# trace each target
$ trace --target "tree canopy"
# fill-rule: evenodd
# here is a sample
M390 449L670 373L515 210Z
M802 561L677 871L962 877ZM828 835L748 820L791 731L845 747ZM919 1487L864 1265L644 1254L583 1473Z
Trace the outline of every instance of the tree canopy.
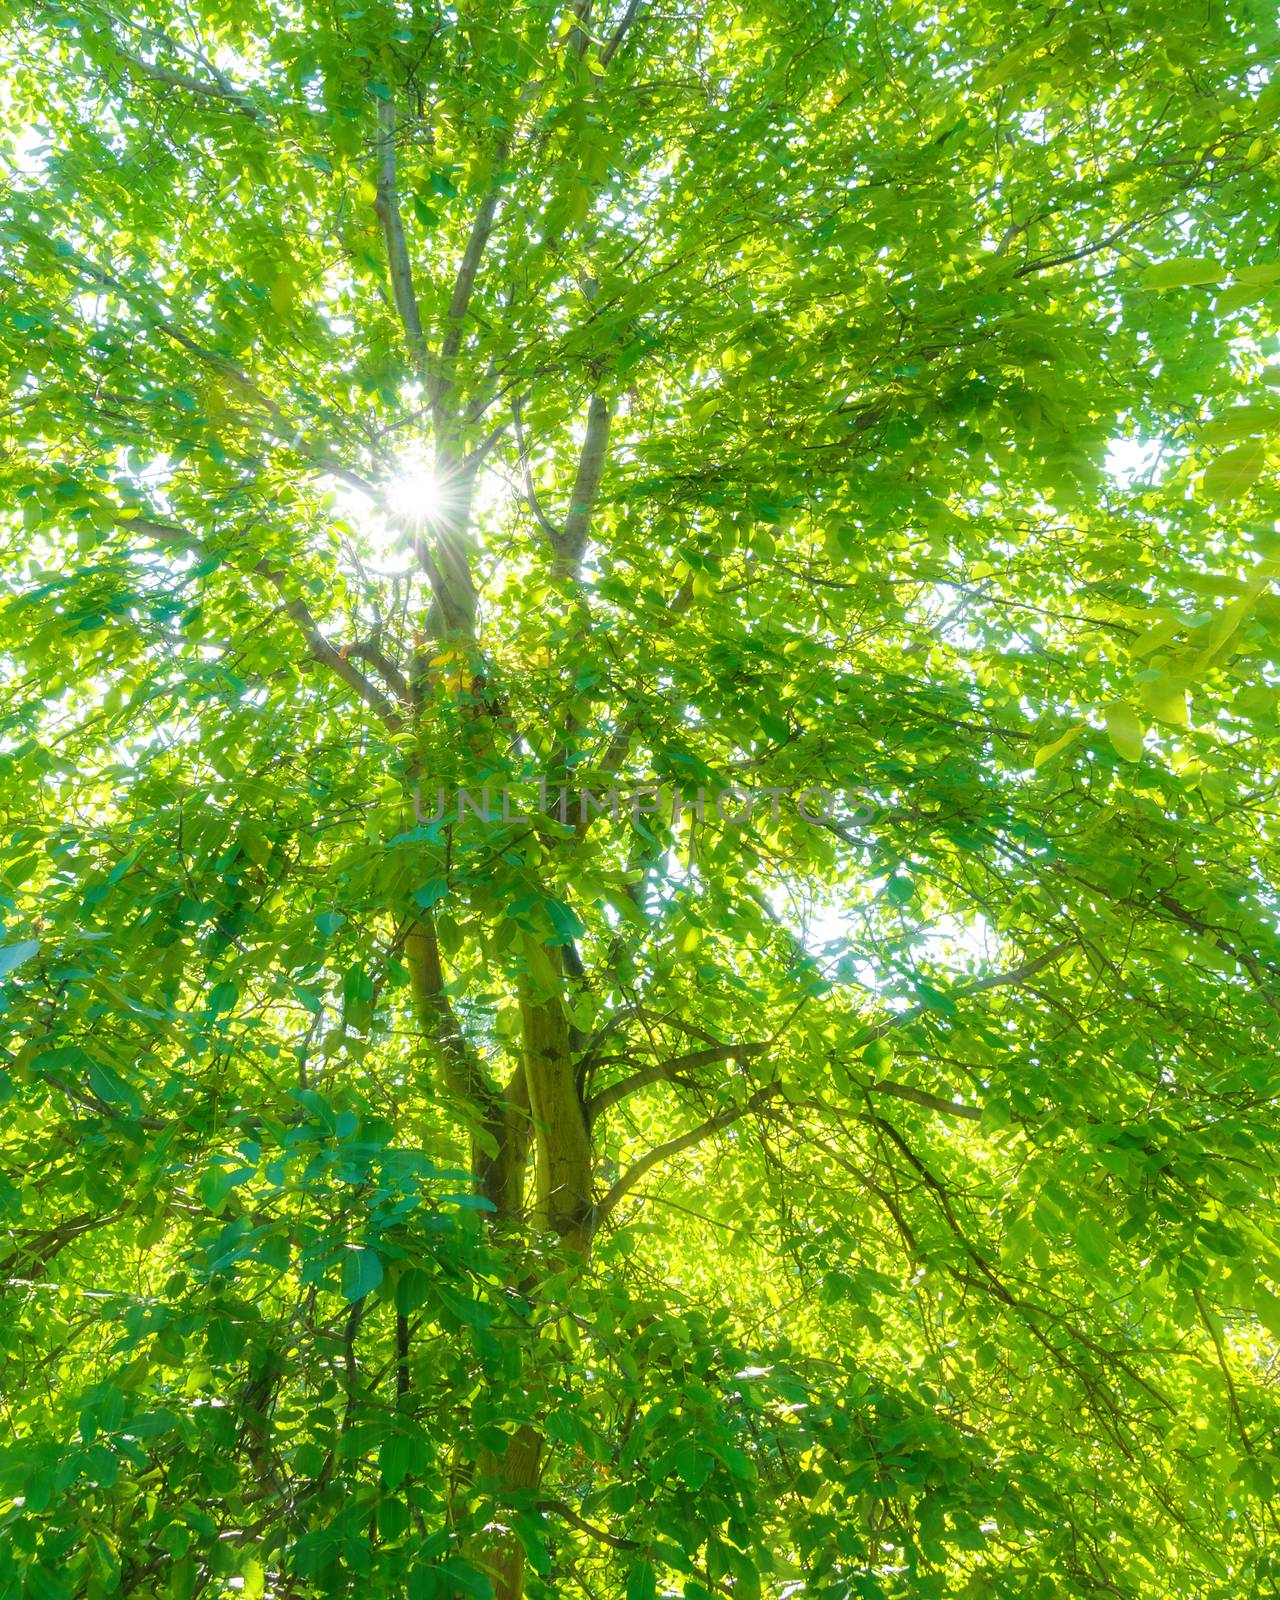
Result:
M35 1600L448 1597L1229 1600L1280 1593L1278 719L1280 576L1280 29L1261 0L937 6L901 0L463 0L24 2L0 7L2 811L0 1595Z

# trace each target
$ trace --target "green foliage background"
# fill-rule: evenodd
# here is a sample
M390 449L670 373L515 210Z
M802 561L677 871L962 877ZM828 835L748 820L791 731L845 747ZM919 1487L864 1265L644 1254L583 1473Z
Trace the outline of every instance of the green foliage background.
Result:
M5 186L0 210L3 880L0 1592L7 1596L473 1596L1196 1597L1275 1595L1280 1467L1276 864L1280 227L1275 10L1264 5L775 3L590 6L219 0L124 6L0 6ZM412 792L537 781L784 790L776 819L462 822L416 818ZM433 461L445 508L416 525L387 506L398 472ZM867 795L873 818L807 824L788 797L813 784ZM553 1163L578 1163L572 1216Z

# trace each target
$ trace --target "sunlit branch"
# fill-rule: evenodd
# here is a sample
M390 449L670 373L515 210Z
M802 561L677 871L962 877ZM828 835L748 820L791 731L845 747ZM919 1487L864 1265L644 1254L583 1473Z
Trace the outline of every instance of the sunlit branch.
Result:
M411 358L420 378L426 381L428 357L399 205L396 172L396 110L390 98L378 101L378 174L375 206L384 234L395 305L402 324Z
M716 1114L688 1132L659 1144L638 1160L616 1181L596 1207L597 1224L607 1218L616 1207L645 1175L655 1167L694 1147L780 1096L782 1092L782 1085L774 1083L759 1089L743 1103Z

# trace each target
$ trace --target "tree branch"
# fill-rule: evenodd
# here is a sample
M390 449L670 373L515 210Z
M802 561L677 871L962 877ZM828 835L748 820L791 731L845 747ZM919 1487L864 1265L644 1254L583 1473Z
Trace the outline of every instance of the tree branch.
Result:
M218 82L207 83L183 73L147 61L135 55L113 40L118 55L130 66L147 78L164 86L180 89L198 96L229 104L240 114L256 121L262 120L262 115L244 92L234 89L221 73L217 73Z
M460 634L469 638L473 635L477 604L477 593L458 529L442 528L434 549L419 535L412 536L412 548L430 583L443 634Z
M634 23L642 6L642 0L629 0L627 7L614 32L606 44L600 56L601 65L607 67L609 63Z
M556 1499L542 1499L535 1504L537 1510L557 1516L579 1530L615 1549L632 1550L641 1548L637 1541L613 1533L583 1518L563 1501Z
M781 1094L782 1086L774 1082L758 1090L743 1103L716 1114L688 1132L659 1144L638 1160L619 1178L596 1207L595 1216L597 1225L607 1217L643 1177L657 1165L695 1146L714 1134L728 1127Z
M585 547L606 462L613 409L601 395L593 394L589 403L587 428L568 511L557 545L556 568L562 576L570 577L576 574Z
M397 194L395 131L396 115L394 104L389 100L379 100L378 105L378 171L375 207L385 238L394 300L405 334L411 357L420 379L427 381L428 358Z
M912 1086L889 1080L878 1080L868 1086L870 1092L887 1094L937 1112L970 1120L980 1120L984 1112L981 1107L963 1104Z
M458 270L446 315L446 325L441 345L440 364L431 397L438 430L442 431L443 407L454 385L453 365L463 340L466 319L480 265L493 228L499 196L495 183L481 200ZM498 143L495 166L505 160L508 144L505 138Z
M405 704L411 703L412 697L408 682L400 670L371 639L352 644L350 656L364 660L377 671L394 694Z
M554 526L544 513L534 485L525 442L519 397L512 396L512 412L518 455L524 479L527 503L554 550L562 532Z
M263 558L253 569L271 582L281 596L284 610L301 632L315 658L325 664L375 712L390 731L397 732L403 726L400 715L386 698L343 653L325 639L305 601L287 596L282 574Z
M765 1043L729 1044L689 1053L651 1064L608 1086L589 1098L586 1107L589 1119L594 1119L610 1107L647 1085L661 1081L678 1081L680 1074L720 1062L731 1060L745 1061L760 1056L769 1048Z
M1001 973L991 974L954 991L954 997L959 1000L999 987L1013 985L1026 981L1075 947L1075 941L1070 941L1048 951L1016 968ZM921 1003L866 1029L854 1039L852 1048L858 1049L918 1019L930 1009Z
M589 1098L586 1103L588 1117L593 1121L605 1111L638 1090L657 1082L681 1082L683 1074L705 1066L731 1060L745 1061L757 1058L771 1047L766 1043L748 1043L710 1048L648 1065L613 1083ZM970 1120L979 1120L983 1113L981 1107L958 1103L954 1100L893 1080L881 1079L867 1085L868 1092L886 1094L928 1109Z

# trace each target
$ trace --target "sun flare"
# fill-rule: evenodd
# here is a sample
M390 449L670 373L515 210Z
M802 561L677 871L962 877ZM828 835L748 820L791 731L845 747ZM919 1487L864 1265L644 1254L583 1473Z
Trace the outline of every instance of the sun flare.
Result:
M434 472L428 468L415 466L401 470L388 483L385 495L388 510L397 521L419 527L438 519L444 507L445 497L440 481Z

